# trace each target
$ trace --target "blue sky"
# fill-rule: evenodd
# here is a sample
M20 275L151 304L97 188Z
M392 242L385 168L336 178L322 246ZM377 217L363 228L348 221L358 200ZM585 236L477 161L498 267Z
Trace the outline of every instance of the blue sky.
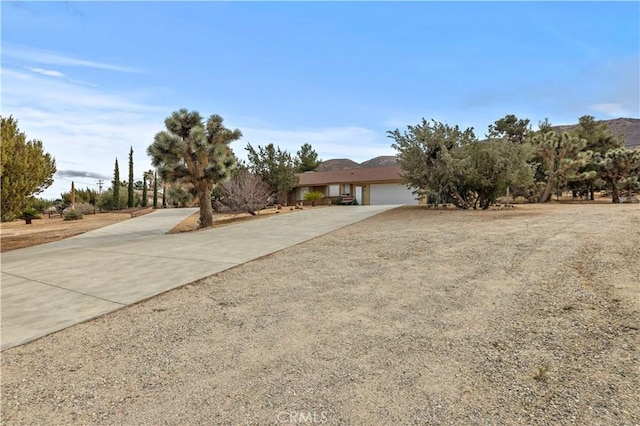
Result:
M28 137L42 140L46 150L55 156L58 170L54 185L40 195L52 199L69 190L72 178L78 187L95 187L96 179L112 180L114 158L119 160L122 179L126 179L129 146L133 146L136 179L152 167L145 151L169 114L182 107L198 111L205 117L215 113L224 117L227 127L240 129L245 137L231 146L238 157L246 158L244 147L274 143L294 154L303 143L311 143L322 159L349 158L359 162L378 156L395 154L386 131L418 123L422 117L473 128L481 138L489 125L509 113L536 123L548 117L553 124L570 124L586 113L600 119L640 116L640 4L636 2L116 2L1 2L2 116L13 115Z

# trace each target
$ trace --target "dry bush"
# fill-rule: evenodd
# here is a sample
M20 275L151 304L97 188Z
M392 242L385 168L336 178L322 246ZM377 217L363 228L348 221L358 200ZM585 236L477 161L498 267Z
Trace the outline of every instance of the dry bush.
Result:
M216 210L221 211L228 211L234 213L248 213L254 216L257 211L265 207L268 199L271 194L268 185L259 177L251 173L247 170L240 170L233 175L230 180L222 184L218 188L219 199L215 203Z

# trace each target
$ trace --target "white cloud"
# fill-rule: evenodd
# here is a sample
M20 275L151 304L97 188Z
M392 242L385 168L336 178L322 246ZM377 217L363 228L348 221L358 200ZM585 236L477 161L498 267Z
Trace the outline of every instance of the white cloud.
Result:
M633 114L620 103L602 103L600 104L596 104L590 105L590 108L594 110L605 114L611 117L625 117Z
M112 71L132 73L139 73L143 72L141 69L125 66L90 60L80 59L60 54L35 50L22 47L10 46L3 46L2 55L6 57L23 60L23 61L40 63L50 65L85 67Z
M100 176L112 176L115 158L119 160L121 172L125 171L130 147L134 148L134 162L136 178L141 177L143 171L151 168L150 160L146 154L146 149L156 133L162 129L168 108L152 105L150 100L143 94L132 92L105 91L61 79L52 79L40 73L28 73L2 68L2 115L12 115L17 119L20 129L25 132L28 138L42 140L46 151L55 157L58 170L80 170ZM57 198L62 191L68 191L70 182L62 176L57 176L53 186L40 195L46 198ZM95 184L90 178L85 178L82 183Z
M26 68L30 70L30 71L41 74L47 76L60 78L66 76L63 73L55 70L49 70L40 68L28 67Z

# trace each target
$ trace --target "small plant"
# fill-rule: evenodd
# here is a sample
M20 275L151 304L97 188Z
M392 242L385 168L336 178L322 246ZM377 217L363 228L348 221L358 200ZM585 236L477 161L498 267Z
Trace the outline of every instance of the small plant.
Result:
M304 194L304 200L306 201L310 201L313 208L314 206L315 208L315 202L324 198L324 194L319 191L315 191L317 192L308 192Z
M38 219L41 217L40 216L36 209L30 208L24 210L22 214L22 218L24 219L26 224L31 224L32 219Z
M538 381L546 381L548 378L548 372L549 370L547 366L543 365L537 367L537 371L533 374L533 378Z
M65 214L64 219L65 221L72 220L78 220L83 219L83 214L74 210L71 210Z

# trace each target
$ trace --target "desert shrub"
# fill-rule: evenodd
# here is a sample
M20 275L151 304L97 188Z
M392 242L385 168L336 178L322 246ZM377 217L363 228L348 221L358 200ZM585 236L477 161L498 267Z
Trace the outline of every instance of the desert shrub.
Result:
M127 193L124 191L119 192L117 205L114 205L113 198L113 190L109 189L101 194L97 202L98 207L102 210L110 211L115 210L126 208L127 204Z
M315 202L324 198L324 194L323 193L319 191L314 191L316 192L309 192L305 193L303 197L305 201L310 201L313 207L314 205L315 207Z
M41 214L45 212L51 207L53 206L54 202L50 200L48 200L41 198L33 198L30 203L30 207L34 209L39 213Z
M77 211L73 210L71 210L65 214L64 220L66 221L71 220L78 220L83 219L83 214Z
M22 218L26 220L29 219L40 219L41 217L39 213L36 209L32 208L26 208L22 213Z
M78 203L74 205L74 210L83 214L91 214L95 213L95 207L92 205L88 203Z
M270 196L270 190L267 184L258 176L245 169L241 169L233 173L232 177L228 181L218 185L216 194L218 197L214 203L214 208L218 211L229 211L239 213L248 213L254 216L257 211L265 207Z
M2 214L2 222L9 222L19 219L17 218L19 217L12 213Z

